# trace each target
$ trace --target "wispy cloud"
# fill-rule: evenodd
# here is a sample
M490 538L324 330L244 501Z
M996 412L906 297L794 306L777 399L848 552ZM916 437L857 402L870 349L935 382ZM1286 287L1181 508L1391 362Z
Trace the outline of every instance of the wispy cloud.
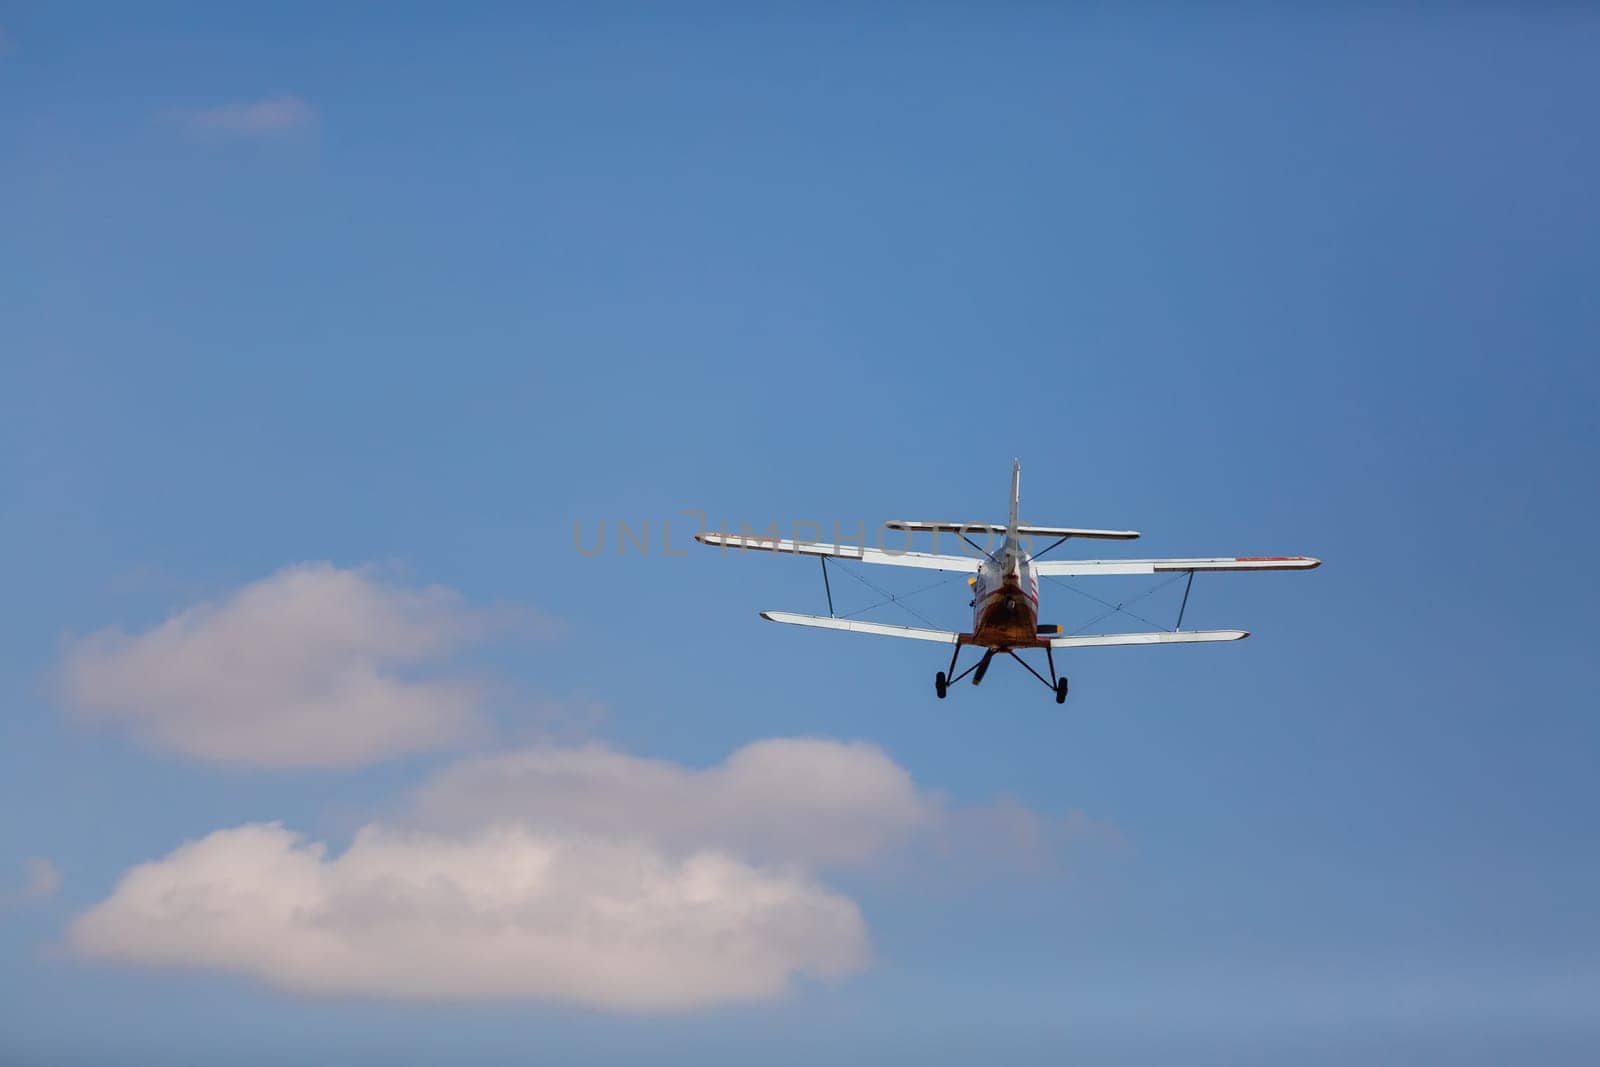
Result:
M5 910L52 898L60 888L62 877L57 867L49 858L42 856L32 856L23 861L25 876L21 889L0 888L0 910ZM8 877L4 882L11 882Z
M35 899L44 899L52 896L59 890L62 879L60 872L49 858L41 856L33 856L25 861L27 876L25 892L28 897Z
M280 136L312 128L319 118L315 109L303 99L293 94L280 94L252 101L234 102L203 109L181 112L178 117L188 128L197 132L251 138L267 138Z
M68 644L58 679L62 703L83 720L119 724L157 747L209 762L266 767L348 767L458 743L485 728L483 686L440 671L448 653L486 632L487 615L468 609L458 594L443 588L410 589L385 581L375 571L314 563L291 566L241 589L220 603L198 604L139 634L109 628Z

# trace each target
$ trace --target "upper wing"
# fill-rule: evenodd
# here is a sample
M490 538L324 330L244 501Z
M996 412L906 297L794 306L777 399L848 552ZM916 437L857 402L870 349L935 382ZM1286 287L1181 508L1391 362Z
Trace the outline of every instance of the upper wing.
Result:
M860 562L963 572L977 572L980 560L974 557L935 554L905 551L892 551L849 544L838 544L709 532L694 535L700 543L725 548L752 549L815 556L831 557Z
M886 528L911 532L949 532L961 534L1006 534L1007 526L981 523L912 522L896 520L884 523ZM1018 527L1018 535L1034 537L1118 539L1135 539L1141 535L1136 531L1108 530L1023 525Z
M1250 636L1246 630L1214 630L1210 631L1173 631L1071 636L1051 638L1048 645L1052 648L1095 647L1121 645L1215 642L1240 640Z
M1036 573L1044 576L1115 575L1131 575L1189 571L1307 570L1320 566L1322 560L1300 556L1281 556L1277 557L1245 557L1177 559L1113 560L1040 560L1031 564Z
M955 643L959 636L956 632L919 628L849 619L776 611L762 611L762 617L771 621L813 627L945 643Z

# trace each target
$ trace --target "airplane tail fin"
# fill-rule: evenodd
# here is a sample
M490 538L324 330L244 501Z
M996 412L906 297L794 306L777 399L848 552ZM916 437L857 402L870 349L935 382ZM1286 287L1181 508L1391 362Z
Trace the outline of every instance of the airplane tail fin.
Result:
M1018 534L1020 501L1020 460L1014 458L1011 485L1011 495L1009 519L1007 532L1010 539L1015 540Z

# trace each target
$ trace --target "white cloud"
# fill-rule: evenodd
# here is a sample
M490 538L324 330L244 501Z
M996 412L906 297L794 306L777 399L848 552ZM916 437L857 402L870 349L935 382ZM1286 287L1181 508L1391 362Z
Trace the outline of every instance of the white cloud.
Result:
M461 759L437 773L414 793L406 817L410 825L453 833L511 821L539 832L554 828L618 837L637 836L677 849L706 845L767 862L798 863L817 870L869 866L909 869L949 860L966 881L996 874L1057 869L1068 850L1084 844L1122 845L1117 829L1075 811L1059 817L1039 814L1010 795L972 806L955 806L938 794L918 787L909 773L874 744L818 738L772 738L748 744L706 769L626 754L596 743L577 748L536 745L501 754Z
M1075 832L1078 822L1044 820L1014 801L960 810L916 786L908 772L872 745L823 739L778 738L754 742L705 770L595 747L539 746L498 756L464 759L440 772L413 795L396 820L366 825L340 856L275 824L252 824L214 833L127 873L108 898L73 923L69 942L81 955L133 963L229 971L308 995L365 995L420 1000L529 999L573 1002L619 1010L668 1011L778 996L799 976L839 978L867 964L867 933L855 903L816 880L818 870L881 863L918 841L940 848L939 869L1008 869L1019 852L1039 856L1053 834Z
M482 727L480 687L457 677L417 677L416 672L483 631L483 618L465 608L457 594L441 588L413 590L386 583L369 570L340 569L324 562L291 566L239 590L222 603L195 605L142 634L105 630L69 644L58 679L62 701L84 719L122 724L158 747L212 762L267 767L344 767L456 743Z
M556 827L615 837L641 837L678 849L702 844L766 860L821 866L859 863L876 857L941 819L938 801L918 791L909 773L873 745L821 739L782 738L759 741L737 750L719 765L703 770L629 755L596 745L579 748L535 747L500 755L463 760L437 774L415 797L414 816L422 826L457 830L511 819L539 832Z
M861 863L883 854L937 816L937 803L917 790L908 773L872 745L817 739L771 739L748 745L707 770L635 757L601 747L535 747L499 756L464 759L442 771L413 796L398 824L367 824L340 856L273 823L222 830L126 873L109 897L72 924L70 944L84 956L150 965L202 968L245 974L298 993L430 1000L517 999L569 1001L618 1010L673 1010L780 996L798 975L836 979L866 965L866 927L854 902L817 882L814 871L832 863Z
M674 857L647 844L499 827L456 837L369 827L337 858L275 824L253 824L212 834L127 873L109 898L73 922L70 944L85 955L148 964L206 968L250 975L303 995L349 994L424 1000L541 999L636 1011L671 1011L713 1003L767 998L784 992L795 974L837 978L862 966L867 956L865 927L854 903L794 871L762 870L714 850Z
M24 892L29 898L40 899L51 897L59 890L62 880L60 872L49 858L41 856L28 857L25 863L27 878Z
M316 123L317 115L312 106L294 94L281 94L252 101L231 103L184 113L180 116L190 128L199 131L249 137L266 137L279 136L308 128Z

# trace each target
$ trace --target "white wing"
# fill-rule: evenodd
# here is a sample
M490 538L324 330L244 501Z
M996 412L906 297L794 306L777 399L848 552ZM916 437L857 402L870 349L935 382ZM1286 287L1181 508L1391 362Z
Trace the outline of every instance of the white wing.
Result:
M1250 557L1124 560L1039 560L1031 564L1036 573L1046 576L1133 575L1190 571L1231 571L1308 570L1320 566L1320 559L1300 556Z
M857 562L962 572L977 572L980 560L974 557L902 551L892 551L849 544L838 544L709 532L694 535L700 543L721 548L747 549L836 558Z
M812 627L944 643L955 643L959 636L956 632L919 628L849 619L776 611L762 611L762 617L771 621Z
M1249 636L1248 631L1236 630L1215 630L1211 631L1189 631L1087 635L1060 637L1049 639L1050 648L1101 647L1105 646L1154 644L1215 642L1241 640Z
M955 643L960 635L956 632L779 611L762 611L761 616L770 621L811 627L950 644ZM1051 648L1102 647L1106 646L1234 641L1248 637L1248 632L1240 630L1215 630L1066 636L1049 639Z

